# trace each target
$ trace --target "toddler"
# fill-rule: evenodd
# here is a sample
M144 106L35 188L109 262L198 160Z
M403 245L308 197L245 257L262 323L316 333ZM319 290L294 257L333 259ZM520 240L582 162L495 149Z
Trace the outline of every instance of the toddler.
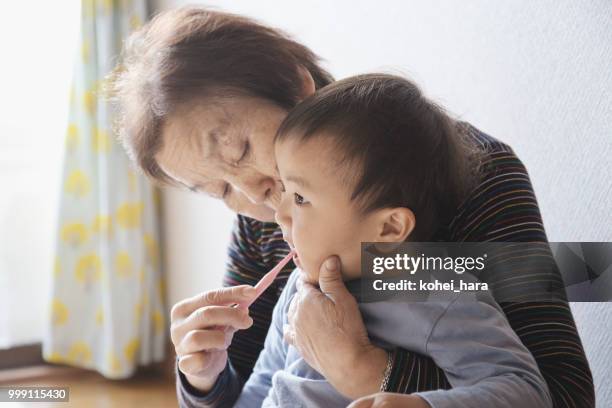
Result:
M284 194L276 216L286 241L296 252L296 269L292 274L275 308L264 348L236 404L240 407L266 406L345 407L352 401L335 390L325 378L306 363L295 348L284 342L282 330L298 279L317 284L319 267L331 254L340 257L344 280L354 282L361 277L361 242L425 242L440 239L442 230L478 178L475 148L462 136L459 125L421 94L420 90L408 80L395 76L380 74L369 74L350 78L329 85L297 106L284 121L276 135L275 152ZM416 302L360 301L359 285L347 285L356 298L372 343L389 350L398 347L430 356L446 374L453 389L416 393L432 407L551 407L552 403L545 383L532 356L511 328L500 308L488 292L472 301L462 300L463 293L457 293L445 300Z

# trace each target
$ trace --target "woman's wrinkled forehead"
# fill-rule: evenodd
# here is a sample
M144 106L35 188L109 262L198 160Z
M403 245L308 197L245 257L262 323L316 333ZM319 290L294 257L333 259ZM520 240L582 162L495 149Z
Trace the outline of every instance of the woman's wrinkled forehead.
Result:
M172 178L178 179L177 173L181 173L180 179L190 178L196 176L200 179L205 178L212 179L216 177L213 165L217 165L225 162L230 163L240 142L240 129L239 115L232 114L228 108L222 104L200 103L193 106L183 108L176 111L165 119L161 134L162 140L161 148L155 156L161 168L168 168L167 172L176 175ZM185 170L196 174L183 174ZM179 167L182 171L176 171Z
M274 163L272 138L286 112L261 99L243 96L210 98L184 104L166 117L161 132L162 144L155 157L160 167L182 184L193 186L211 181L226 181L253 176L258 171L263 174L268 174L264 167L275 167ZM215 187L215 191L223 189Z

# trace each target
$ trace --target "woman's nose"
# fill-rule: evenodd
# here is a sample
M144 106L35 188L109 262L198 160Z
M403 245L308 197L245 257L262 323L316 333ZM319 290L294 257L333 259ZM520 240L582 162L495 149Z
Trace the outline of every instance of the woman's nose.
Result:
M269 197L274 194L275 183L273 179L265 178L260 180L250 180L244 183L238 184L238 187L242 192L252 203L257 205L264 204Z

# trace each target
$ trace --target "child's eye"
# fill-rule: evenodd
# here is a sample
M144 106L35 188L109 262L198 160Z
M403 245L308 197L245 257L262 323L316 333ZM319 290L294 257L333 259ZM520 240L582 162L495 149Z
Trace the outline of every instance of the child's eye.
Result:
M307 202L304 198L304 197L297 193L294 193L294 200L295 204L299 206L302 205L306 204Z

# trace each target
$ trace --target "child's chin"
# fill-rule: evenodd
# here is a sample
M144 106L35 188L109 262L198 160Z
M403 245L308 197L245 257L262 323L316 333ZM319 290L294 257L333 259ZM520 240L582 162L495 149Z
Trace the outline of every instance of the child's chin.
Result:
M302 269L300 267L300 273L301 271L300 277L302 280L304 282L314 286L318 288L319 287L319 283L317 278L312 276L308 274Z
M299 255L297 253L293 256L293 260L296 266L303 271L305 269L302 266L301 261L300 263Z

